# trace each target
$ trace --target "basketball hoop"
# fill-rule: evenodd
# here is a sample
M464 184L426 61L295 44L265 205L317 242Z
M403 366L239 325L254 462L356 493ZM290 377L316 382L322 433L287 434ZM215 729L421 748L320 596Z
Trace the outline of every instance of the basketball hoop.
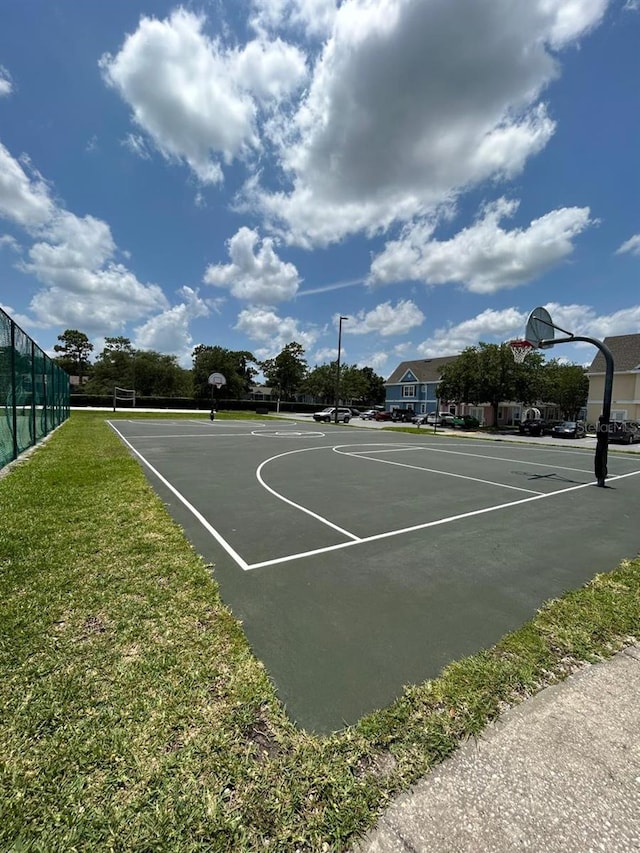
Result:
M511 340L508 345L511 349L515 363L518 364L523 364L527 354L535 348L528 340Z
M208 378L208 384L214 387L218 390L224 385L226 385L226 378L220 373L212 373Z

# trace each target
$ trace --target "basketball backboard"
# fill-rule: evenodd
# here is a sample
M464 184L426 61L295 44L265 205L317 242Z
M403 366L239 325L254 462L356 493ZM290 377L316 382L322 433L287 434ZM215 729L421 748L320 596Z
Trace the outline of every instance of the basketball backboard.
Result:
M548 348L553 346L553 341L555 334L555 328L549 313L544 307L538 307L533 310L529 316L526 327L525 338L531 345L537 348ZM545 345L541 345L541 341L546 341Z

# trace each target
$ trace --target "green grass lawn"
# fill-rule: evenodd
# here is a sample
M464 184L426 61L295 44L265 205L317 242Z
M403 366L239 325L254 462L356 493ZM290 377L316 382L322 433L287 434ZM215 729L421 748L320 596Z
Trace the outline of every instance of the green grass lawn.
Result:
M104 420L112 413L75 413L44 445L0 480L0 791L0 849L7 851L344 851L372 823L391 795L408 786L470 735L478 732L504 707L565 676L581 663L610 655L640 633L640 561L630 561L544 607L532 621L493 648L448 666L439 679L407 688L400 700L325 739L297 730L287 718L261 663L254 657L242 629L220 599L216 582L149 486L140 467Z

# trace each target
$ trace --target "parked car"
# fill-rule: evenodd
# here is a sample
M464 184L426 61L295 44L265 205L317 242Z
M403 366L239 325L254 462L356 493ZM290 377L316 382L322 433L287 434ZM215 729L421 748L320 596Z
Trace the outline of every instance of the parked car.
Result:
M459 427L463 429L478 429L480 425L480 421L476 417L468 415L454 416L451 425L453 428Z
M348 407L350 408L351 416L354 417L360 417L362 413L361 412L358 408L354 407Z
M640 442L640 424L633 421L612 421L609 426L609 442L631 444L635 442Z
M586 435L586 429L584 423L577 421L565 421L553 427L552 434L554 437L573 438L584 438Z
M335 407L329 407L313 414L313 419L317 422L326 422L328 423L336 420L336 411ZM337 408L337 420L347 424L351 417L351 408Z
M523 435L537 436L546 435L552 435L555 427L561 425L562 421L551 421L538 418L530 418L532 419L527 419L519 424L519 433Z
M390 411L378 411L376 410L374 414L374 420L379 421L392 421L392 415Z
M453 427L453 421L456 416L448 412L443 412L439 414L441 425L444 426Z
M393 409L391 413L391 419L394 421L407 422L411 422L415 414L414 409L401 409Z
M412 422L417 425L421 425L424 424L432 426L439 426L443 424L443 419L451 418L452 416L448 413L441 413L432 412L420 415L416 415L412 418Z
M384 410L384 406L374 406L370 408L361 412L360 415L361 418L366 420L369 419L374 419L376 413Z

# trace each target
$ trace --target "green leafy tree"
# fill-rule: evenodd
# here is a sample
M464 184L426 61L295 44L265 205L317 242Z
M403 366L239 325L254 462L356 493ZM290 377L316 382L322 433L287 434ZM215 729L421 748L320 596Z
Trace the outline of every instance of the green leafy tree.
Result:
M360 400L364 403L375 405L380 405L384 403L386 395L386 391L384 383L385 381L383 377L376 374L371 367L365 366L360 371L367 387Z
M336 376L336 361L331 363L315 366L307 375L301 388L301 391L325 403L335 402Z
M497 424L499 403L510 400L516 400L528 405L540 399L544 386L542 367L542 356L537 352L529 353L525 358L525 362L521 365L515 363L510 347L506 343L501 345L481 343L476 347L470 347L464 350L456 360L446 365L443 370L438 390L440 399L476 405L487 403L491 405L493 412L493 423Z
M119 336L117 337L106 337L103 350L97 357L93 368L91 380L87 383L86 388L87 393L98 394L112 394L115 386L131 389L135 389L134 364L134 350L129 339Z
M355 365L342 365L340 372L340 398L345 401L368 405L380 404L384 402L385 394L384 379L376 374L371 367L359 368ZM302 388L304 392L326 403L335 403L337 359L330 363L316 366L308 374Z
M133 348L130 339L120 336L105 338L105 347L96 360L91 378L86 387L87 393L104 394L111 394L115 386L134 389L138 396L163 396L167 397L190 396L192 392L192 379L191 372L182 368L178 365L176 356L162 354L155 351L137 350Z
M219 346L201 345L195 347L192 357L193 393L196 398L208 398L211 394L211 387L208 383L208 377L215 372L223 373L227 383L222 394L231 399L242 399L247 395L258 372L252 365L257 363L253 354L247 351L232 351Z
M280 399L291 400L301 391L308 372L308 366L304 356L305 350L298 342L291 342L285 346L277 357L262 362L261 366L266 382Z
M546 401L555 403L561 408L564 417L570 420L576 419L580 410L587 404L589 385L589 381L583 366L572 364L562 364L554 359L544 366L544 389L543 396Z
M78 376L81 387L83 378L90 372L89 356L94 347L85 333L72 329L68 329L56 338L62 343L54 345L54 351L62 354L54 359L68 374Z
M345 365L341 367L340 376L340 396L341 400L351 403L358 401L362 401L366 399L368 388L368 382L361 369L354 365Z

